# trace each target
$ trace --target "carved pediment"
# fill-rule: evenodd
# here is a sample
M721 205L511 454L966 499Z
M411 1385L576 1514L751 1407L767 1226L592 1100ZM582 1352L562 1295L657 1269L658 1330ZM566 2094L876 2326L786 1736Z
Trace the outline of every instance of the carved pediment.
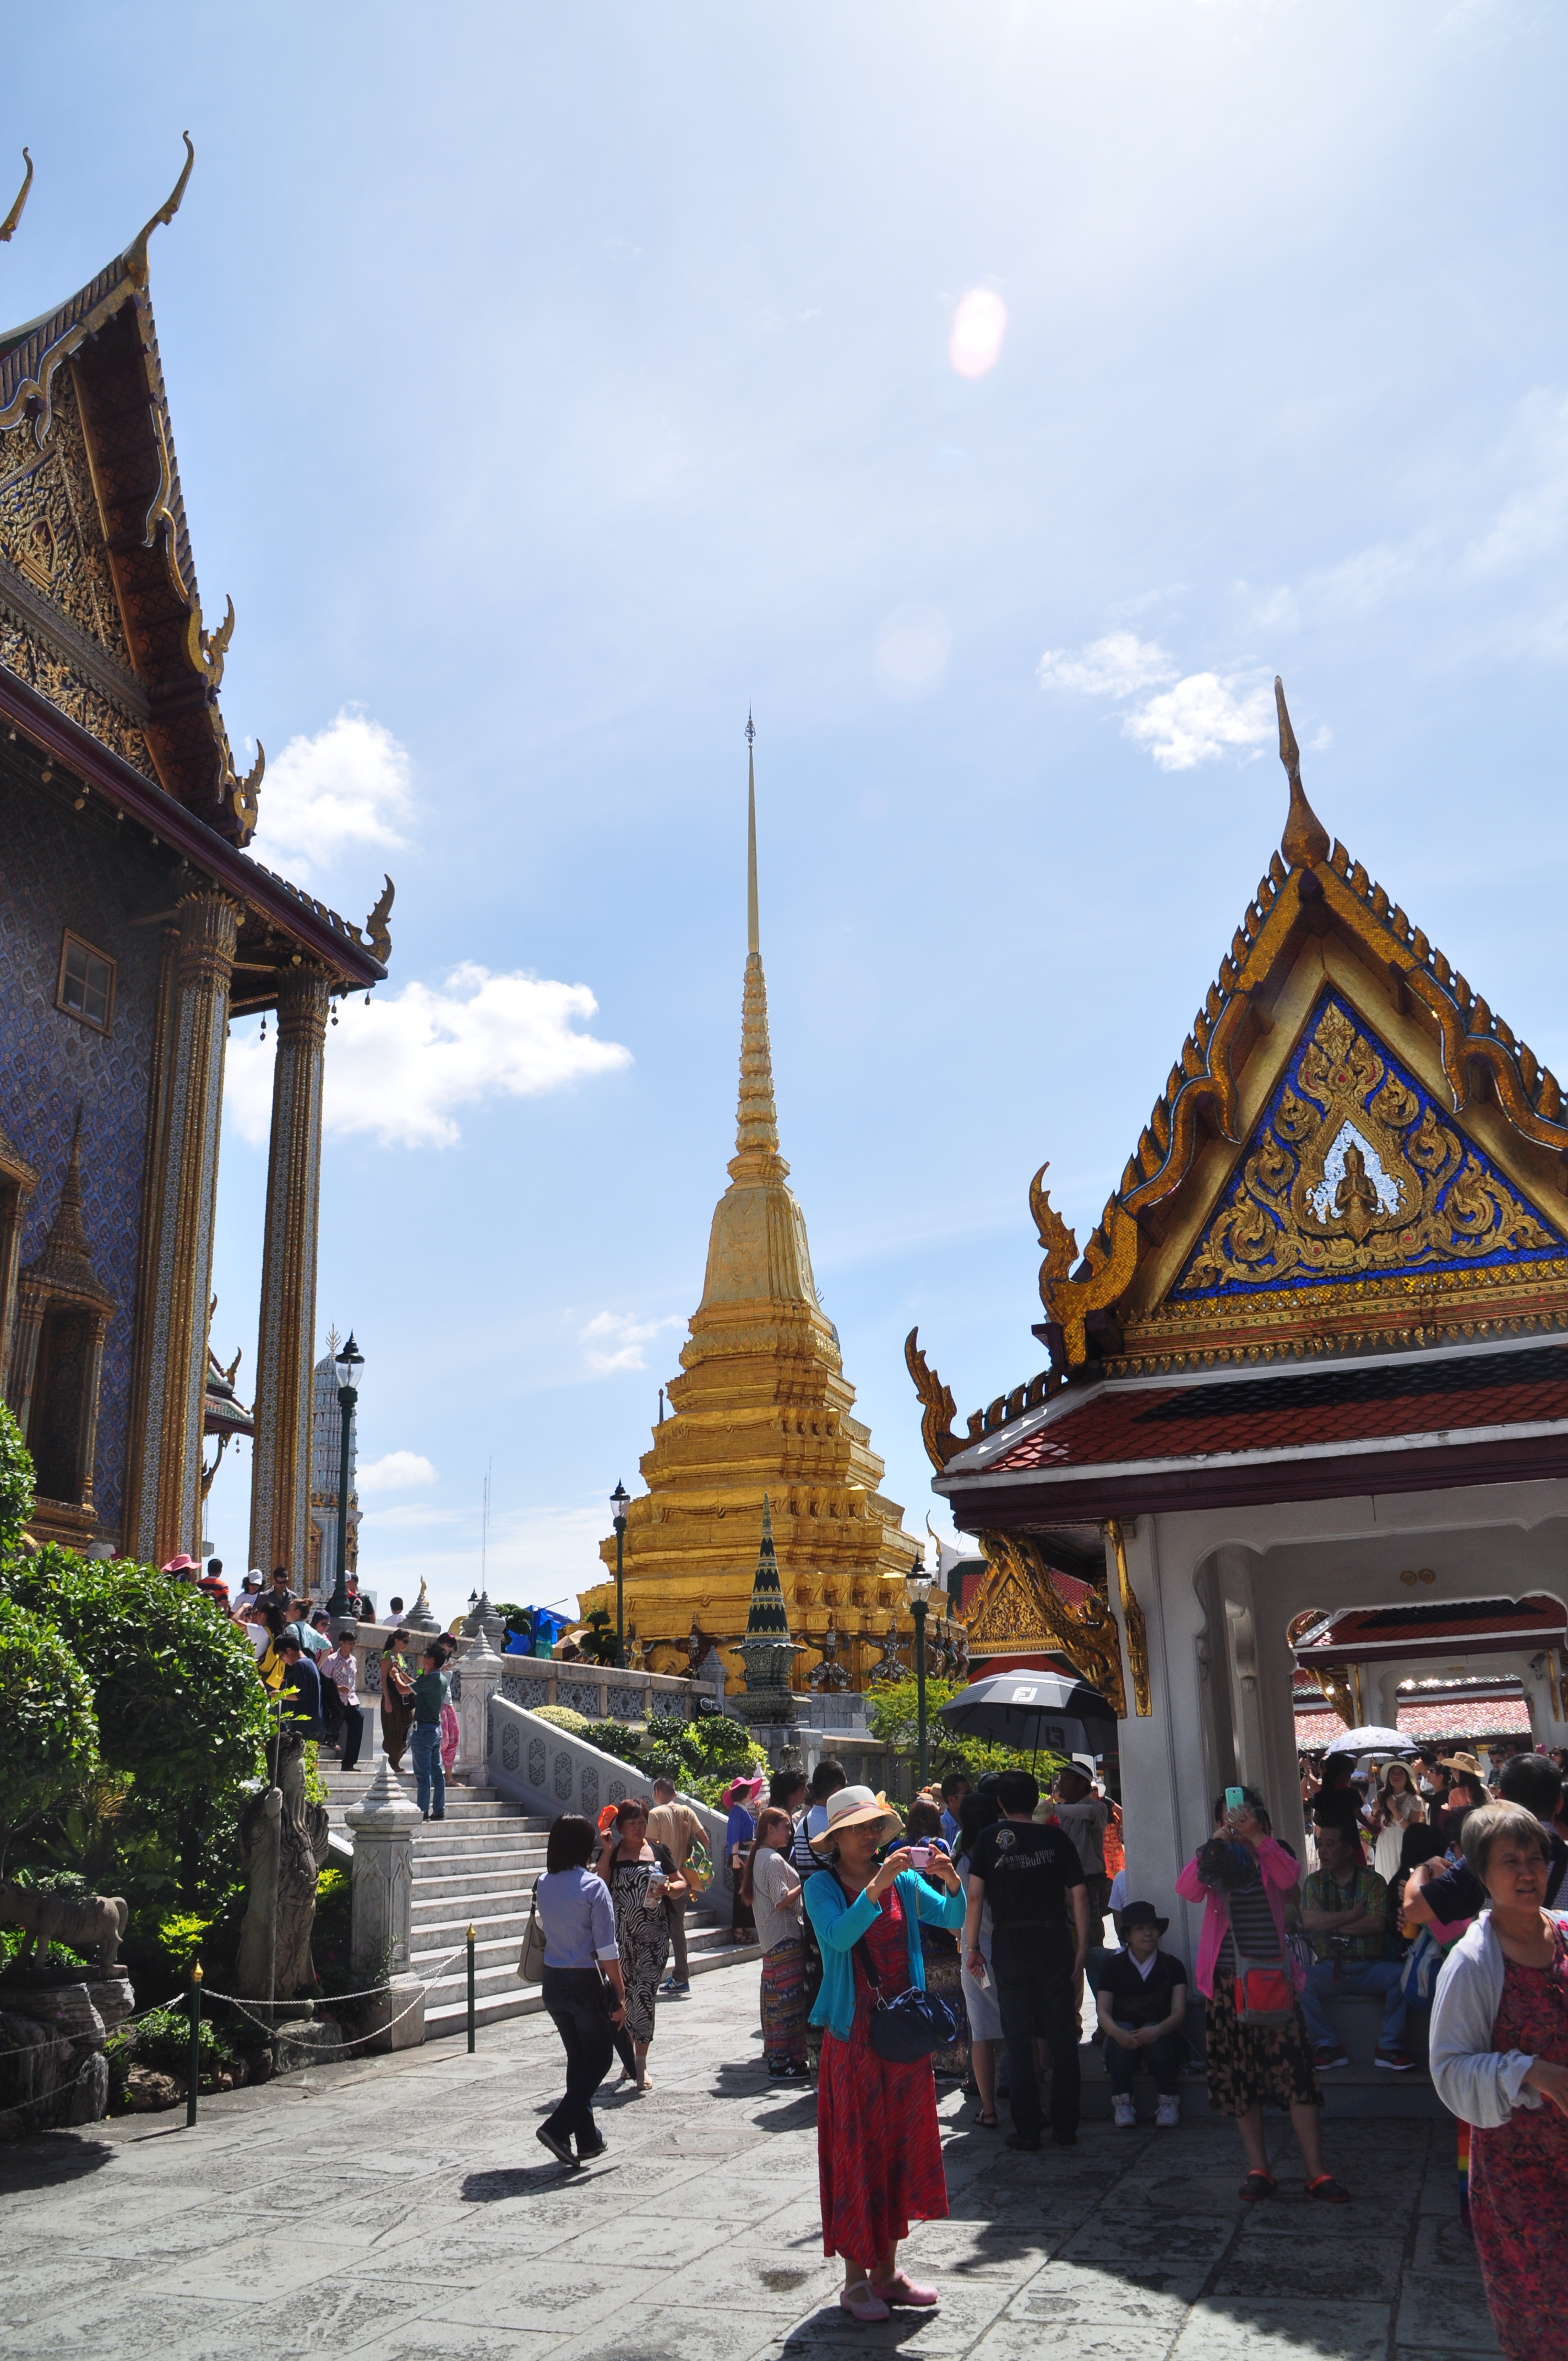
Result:
M1428 1280L1435 1274L1557 1262L1564 1252L1564 1237L1437 1104L1337 992L1324 992L1212 1220L1167 1300L1174 1306L1387 1279Z
M105 653L127 675L125 685L134 697L137 690L102 533L80 414L68 369L56 379L52 432L40 450L27 422L0 435L0 560L21 588L21 600L36 615L27 588L66 624L72 639L79 632Z

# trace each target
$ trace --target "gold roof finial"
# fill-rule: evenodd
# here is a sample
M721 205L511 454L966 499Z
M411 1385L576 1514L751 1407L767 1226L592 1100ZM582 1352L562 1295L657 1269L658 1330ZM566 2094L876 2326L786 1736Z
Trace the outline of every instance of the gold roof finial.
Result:
M737 1164L743 1161L746 1173L752 1173L754 1157L778 1159L778 1143L767 1016L765 981L761 959L754 779L754 723L748 713L748 946L743 998L741 1057L738 1113L737 1157L728 1169L738 1179Z
M187 130L181 134L187 151L186 159L171 194L149 219L122 256L127 277L138 291L146 287L148 274L148 244L154 227L170 223L179 210L193 167L194 152L190 136Z
M9 242L20 220L34 176L34 169L28 149L25 146L22 151L27 167L25 178L20 190L4 223L0 223L0 242Z
M748 865L748 953L760 953L760 935L756 840L754 768L754 723L749 708L746 733L749 750Z
M1289 868L1306 867L1329 857L1332 840L1308 801L1301 783L1299 749L1289 717L1280 675L1276 676L1275 688L1278 718L1280 759L1287 771L1290 791L1289 805L1280 851Z

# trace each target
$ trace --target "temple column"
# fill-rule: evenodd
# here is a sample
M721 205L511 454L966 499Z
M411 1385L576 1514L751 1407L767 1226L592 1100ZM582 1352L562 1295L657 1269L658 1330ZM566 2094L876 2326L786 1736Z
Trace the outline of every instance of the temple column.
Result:
M159 1079L158 1134L153 1139L146 1301L143 1307L147 1388L127 1521L129 1545L138 1558L154 1565L199 1547L200 1481L214 1208L229 994L241 910L216 889L200 886L181 898L165 1073Z
M265 1570L286 1565L298 1587L306 1579L310 1516L311 1442L323 1085L329 983L324 972L303 967L288 972L280 988L256 1389L249 1563Z

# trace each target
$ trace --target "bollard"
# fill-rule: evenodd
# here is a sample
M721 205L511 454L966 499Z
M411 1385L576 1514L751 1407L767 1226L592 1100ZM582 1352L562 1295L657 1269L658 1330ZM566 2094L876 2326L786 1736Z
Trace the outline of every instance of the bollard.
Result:
M468 2053L475 2053L475 2026L476 1927L470 1923L466 1932L467 2048Z
M203 1971L199 1960L192 1965L190 2004L191 2028L186 2112L186 2127L193 2127L197 2121L201 2046L200 2042Z

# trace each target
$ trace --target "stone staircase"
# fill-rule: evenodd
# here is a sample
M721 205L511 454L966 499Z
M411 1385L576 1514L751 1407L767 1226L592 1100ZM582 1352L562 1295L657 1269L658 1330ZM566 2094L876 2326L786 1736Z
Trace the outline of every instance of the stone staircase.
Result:
M413 1883L411 1908L411 1972L424 1979L439 1969L426 1995L426 2037L465 2030L466 2022L466 1935L470 1923L476 1929L476 2022L489 2023L541 2010L541 1987L521 1983L515 1973L534 1880L544 1866L548 1821L499 1796L493 1788L448 1782L444 1819L422 1825L413 1840ZM705 1900L687 1909L688 1963L693 1976L761 1958L760 1947L733 1945L715 1906ZM347 1774L325 1759L319 1766L329 1793L332 1830L351 1839L343 1814L364 1796L373 1773L362 1768ZM415 1787L406 1767L400 1782L411 1804Z

